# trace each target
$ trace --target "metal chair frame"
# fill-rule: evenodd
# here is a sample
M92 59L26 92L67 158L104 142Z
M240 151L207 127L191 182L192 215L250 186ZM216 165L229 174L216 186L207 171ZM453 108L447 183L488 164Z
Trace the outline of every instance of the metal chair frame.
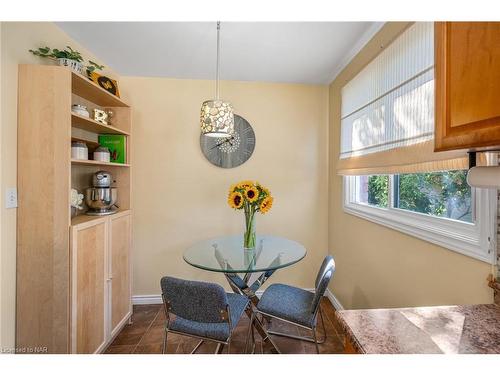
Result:
M312 314L312 327L308 327L285 318L276 316L262 311L256 306L251 318L251 324L255 321L258 326L264 331L266 336L263 341L269 339L280 354L280 352L275 343L274 343L269 335L275 335L303 341L311 342L315 343L316 351L319 355L319 345L325 342L327 335L324 319L321 306L321 298L323 298L324 292L322 290L320 298L318 294L318 285L325 280L330 281L335 269L335 264L332 257L330 256L325 258L318 274L315 284L316 288L315 296L312 303L317 303ZM311 337L294 335L271 330L267 330L264 324L265 319L260 319L254 315L259 314L268 319L277 319L311 331ZM323 330L323 336L319 341L317 335L318 311L320 316ZM325 268L331 261L334 265L329 268ZM253 351L255 347L255 342L253 342ZM253 339L253 328L251 334ZM247 336L247 343L249 339ZM327 276L329 272L331 274ZM329 277L326 280L325 277Z
M194 355L201 345L206 341L216 342L218 344L216 348L215 354L221 354L225 346L227 345L227 353L230 353L231 342L233 329L231 318L229 305L226 305L226 309L220 311L221 316L221 320L228 322L229 328L229 335L227 340L223 341L211 338L190 334L183 332L174 330L169 327L170 321L170 314L171 306L170 301L167 300L164 294L162 294L163 305L166 319L164 326L164 333L162 349L162 354L165 354L166 352L168 333L171 332L177 334L194 338L200 339L200 340L193 350L189 353ZM252 321L250 321L250 329L251 327Z
M273 335L280 336L303 341L311 342L315 343L316 350L319 355L319 345L325 342L327 335L324 320L322 309L319 303L317 308L314 314L314 323L313 327L308 327L292 321L270 314L257 310L252 316L251 321L251 325L253 322L253 320L264 330L267 336L263 341L269 339L274 346L278 351L281 354L279 350L276 345L269 336L269 334ZM272 319L276 319L311 331L311 337L294 335L272 330L268 330L262 323L265 319L259 319L255 317L255 313L257 313L261 315ZM318 340L317 329L317 319L318 311L320 316L323 333L323 337ZM252 354L255 348L255 344L252 329L251 335L252 335L253 343ZM249 339L247 336L247 344Z

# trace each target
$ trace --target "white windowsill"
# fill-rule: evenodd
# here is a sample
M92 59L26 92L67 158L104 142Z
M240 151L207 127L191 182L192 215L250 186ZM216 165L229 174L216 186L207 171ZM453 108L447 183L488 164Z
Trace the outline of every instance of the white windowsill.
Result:
M422 214L395 208L382 208L348 201L349 177L344 177L344 198L343 207L345 212L432 243L467 256L492 264L494 260L496 241L495 227L496 223L496 210L492 209L492 206L496 208L496 191L484 190L476 195L476 204L479 214L474 224Z

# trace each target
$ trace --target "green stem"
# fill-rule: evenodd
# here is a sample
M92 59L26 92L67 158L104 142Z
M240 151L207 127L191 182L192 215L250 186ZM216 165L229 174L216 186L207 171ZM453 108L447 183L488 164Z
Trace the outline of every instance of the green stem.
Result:
M247 202L246 202L244 207L245 211L245 222L246 220L244 239L244 246L250 248L255 246L255 234L254 221L255 210L253 206Z

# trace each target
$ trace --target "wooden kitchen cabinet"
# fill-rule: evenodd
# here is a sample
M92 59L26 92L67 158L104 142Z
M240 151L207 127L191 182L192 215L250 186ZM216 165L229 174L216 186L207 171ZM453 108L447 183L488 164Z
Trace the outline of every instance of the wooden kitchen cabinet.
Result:
M112 215L101 217L83 217L74 223L71 232L71 258L72 272L71 289L72 293L71 314L71 353L98 353L103 351L130 318L132 311L131 307L130 260L131 238L131 218L130 211L126 210Z
M111 295L111 315L110 319L111 325L111 336L115 336L130 317L132 312L131 297L130 259L131 227L131 214L127 214L110 217L110 261Z
M462 149L477 150L500 146L500 22L435 22L435 95L435 151L442 151L454 149Z
M72 278L71 282L72 292L71 344L73 353L92 353L99 352L104 347L106 340L105 322L106 318L106 296L107 292L106 269L107 224L104 220L92 221L74 227L71 234L72 243L71 248Z

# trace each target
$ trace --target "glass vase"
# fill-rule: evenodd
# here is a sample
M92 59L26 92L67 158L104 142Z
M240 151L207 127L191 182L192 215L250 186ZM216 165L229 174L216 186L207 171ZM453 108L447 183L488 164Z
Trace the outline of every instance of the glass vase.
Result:
M255 249L256 237L256 232L255 217L254 215L248 216L250 215L245 215L245 223L244 244L244 249Z

